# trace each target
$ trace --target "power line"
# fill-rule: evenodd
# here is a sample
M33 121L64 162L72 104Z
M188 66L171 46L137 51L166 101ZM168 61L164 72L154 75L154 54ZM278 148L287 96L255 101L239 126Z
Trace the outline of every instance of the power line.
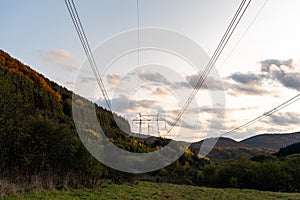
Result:
M83 48L87 57L87 59L92 69L94 75L99 86L105 101L109 110L112 111L111 106L110 100L101 77L96 63L92 52L81 22L79 15L74 2L73 0L65 0L65 3L67 7L68 11L70 15L76 31L78 35Z
M168 135L176 125L188 107L203 84L209 73L219 57L232 35L237 26L244 15L251 2L251 0L247 1L243 0L240 4L237 11L236 12L227 29L223 36L214 53L212 57L208 63L204 71L197 82L193 90L185 103L183 107L175 119L172 123L170 128L167 132Z
M137 60L138 74L138 78L139 82L140 82L140 78L142 73L141 73L140 69L141 71L140 64L140 9L139 0L136 0L136 4L137 24ZM141 83L139 83L140 86Z
M228 135L231 133L236 131L247 127L257 122L262 120L267 117L268 117L282 109L286 107L299 100L300 94L297 94L297 95L293 97L279 105L272 109L257 117L251 120L244 124L233 129L222 134L221 135L221 136Z
M219 67L218 69L219 71L231 56L238 46L242 40L248 32L250 29L250 28L254 23L257 19L259 15L260 15L262 11L265 7L269 0L265 0L265 1L250 23L238 41L232 49L228 55L224 60L220 66Z

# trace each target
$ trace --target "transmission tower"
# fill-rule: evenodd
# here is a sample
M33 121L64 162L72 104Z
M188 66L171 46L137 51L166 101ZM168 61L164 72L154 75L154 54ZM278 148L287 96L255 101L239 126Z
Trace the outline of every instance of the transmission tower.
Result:
M147 114L143 114L139 113L137 117L135 117L132 121L132 125L138 125L138 134L140 135L145 134L142 129L145 124L147 129L147 135L150 135L150 129L151 127L153 131L153 127L155 127L157 133L160 137L160 131L162 130L166 130L166 120L162 117L160 113L158 113L155 115ZM161 126L161 123L163 123L163 126Z

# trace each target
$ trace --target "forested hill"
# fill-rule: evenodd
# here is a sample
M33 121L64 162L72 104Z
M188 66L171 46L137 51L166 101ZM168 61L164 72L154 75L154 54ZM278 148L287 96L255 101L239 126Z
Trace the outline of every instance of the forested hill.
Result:
M13 114L15 119L22 119L25 117L38 115L52 120L55 120L61 123L68 123L72 121L72 115L71 111L72 101L72 92L50 80L33 70L16 59L12 58L9 54L1 50L0 51L0 70L1 102L1 107L6 108L1 111L1 115L3 115L0 120L4 120L4 118L9 118ZM117 126L113 124L113 118L110 112L95 105L98 112L101 112L101 116L105 116L106 120L102 120L103 125L107 125L115 127ZM128 123L125 119L118 117L118 118L129 127ZM83 102L88 100L81 98ZM5 124L8 120L1 122Z
M38 175L42 177L51 175L57 183L61 183L66 174L73 175L79 174L86 177L100 177L108 173L109 168L105 168L88 153L82 144L76 132L72 117L72 93L66 89L49 80L22 63L5 52L0 49L0 148L0 179L7 178L10 180L18 180L29 179L34 175ZM143 144L140 145L140 149L133 149L132 144L133 138L126 136L123 132L119 130L116 124L112 113L95 105L97 115L101 124L107 132L109 138L117 140L116 144L127 150L140 151L149 151L150 148ZM129 128L128 122L120 117L114 116L118 118L118 122ZM89 178L84 179L75 177L82 182L92 182ZM91 103L81 97L82 102Z
M54 123L63 124L74 130L74 127L72 119L72 92L51 81L22 63L5 52L0 50L0 89L1 98L0 102L1 110L0 122L1 128L6 130L1 132L18 132L20 128L24 132L26 129L27 124L39 120L49 120ZM97 113L99 116L101 125L112 128L117 128L112 113L95 105ZM123 125L129 127L128 122L123 118L116 115L114 117L118 119ZM85 99L78 96L83 102L92 103Z
M5 52L0 49L0 150L0 180L6 180L23 185L32 185L35 180L45 188L53 187L57 188L64 187L78 187L78 185L89 187L95 185L103 178L118 181L132 180L132 175L116 171L103 165L90 155L83 145L77 134L72 117L72 92L60 86L44 77ZM131 128L125 119L106 110L81 97L77 96L79 106L85 112L84 106L89 105L95 106L97 116L102 128L109 139L117 146L131 152L139 152L143 153L153 151L168 143L169 140L158 138L152 142L147 141L132 137L126 134L119 129L114 119L118 120L118 124L128 129ZM197 156L199 155L187 150L186 153L178 160L166 169L162 169L163 175L160 175L161 171L142 176L152 180L157 176L163 176L165 180L190 183L199 181L198 176L195 178L194 174L198 174L199 169L207 162ZM86 130L86 136L92 140L96 139L94 130ZM183 175L187 178L182 179ZM188 165L189 170L186 169Z

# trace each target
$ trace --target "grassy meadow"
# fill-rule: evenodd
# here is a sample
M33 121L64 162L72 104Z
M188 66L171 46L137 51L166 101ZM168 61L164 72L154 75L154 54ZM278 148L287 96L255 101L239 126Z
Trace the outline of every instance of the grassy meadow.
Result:
M103 199L107 200L112 199L138 199L142 200L147 199L181 199L186 199L209 200L213 199L218 200L233 200L237 199L250 200L260 200L283 199L296 200L300 199L300 194L296 193L287 193L269 192L244 189L243 190L237 189L219 189L203 187L169 184L163 183L138 182L134 184L123 184L119 185L115 184L105 184L97 189L84 189L60 191L55 190L51 191L45 191L34 193L23 194L13 197L4 197L0 198L6 200L18 199L23 200L31 199L38 200L46 199L53 200L79 200L83 199L90 200Z

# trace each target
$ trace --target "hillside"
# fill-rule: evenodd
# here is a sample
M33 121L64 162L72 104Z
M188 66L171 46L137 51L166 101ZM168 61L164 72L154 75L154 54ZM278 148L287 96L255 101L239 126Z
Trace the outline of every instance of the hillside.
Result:
M13 182L30 182L33 176L37 176L43 179L50 176L54 179L44 183L45 188L51 182L57 187L62 187L66 179L66 175L77 180L73 184L91 185L93 180L89 178L84 179L77 176L93 177L97 179L112 170L106 168L89 154L81 142L76 132L72 117L72 93L66 89L49 80L14 58L4 51L0 50L0 108L0 147L1 151L0 156L0 179L8 179ZM107 130L108 137L113 138L123 138L117 145L130 149L132 138L128 137L118 129L114 121L113 114L104 109L94 105L101 125ZM124 126L129 126L128 122L121 117L115 116ZM78 96L82 103L86 105L92 103ZM144 144L144 151L150 151Z
M233 147L214 147L212 150L206 157L210 158L210 160L214 162L223 161L241 158L250 158L257 155L263 155L275 153L276 151L275 149L261 148L251 148Z
M251 137L240 142L248 145L252 147L261 148L268 148L275 149L279 150L279 149L300 141L300 132L295 132L297 133L281 134L264 134Z
M24 185L30 189L34 189L37 181L41 188L88 187L94 187L102 179L110 179L116 182L131 181L136 176L117 171L105 166L91 156L81 142L76 132L72 116L72 92L60 86L44 77L5 52L0 49L0 108L0 162L0 180L9 180L9 182ZM118 120L118 124L127 129L131 128L125 119L110 112L77 95L75 103L81 113L86 112L86 108L95 108L99 123L107 136L115 145L127 151L144 153L156 150L167 144L169 140L156 138L151 142L132 137L126 134L119 129L114 119ZM207 161L192 152L187 150L177 161L161 171L143 175L148 179L154 180L160 177L164 180L169 180L173 182L188 183L199 182L199 177L192 174L199 174L200 170ZM86 135L86 139L91 141L100 139L93 129L84 130Z
M295 154L300 154L300 143L298 143L300 142L289 145L287 147L281 148L278 152L277 151L274 155L278 157L283 157Z

